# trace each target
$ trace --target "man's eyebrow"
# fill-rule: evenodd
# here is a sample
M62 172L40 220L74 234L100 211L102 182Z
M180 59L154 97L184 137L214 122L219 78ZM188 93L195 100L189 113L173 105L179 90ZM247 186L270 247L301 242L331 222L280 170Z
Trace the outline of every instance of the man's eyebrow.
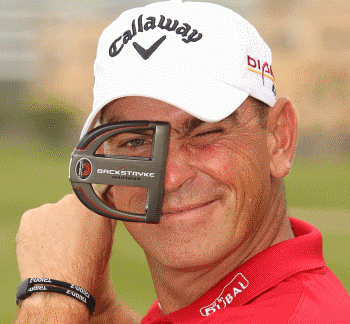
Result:
M151 129L144 129L142 130L134 129L131 131L124 132L127 133L134 134L147 135L151 135L153 134L153 130Z
M194 131L195 129L199 127L206 122L195 117L188 117L181 126L180 129L185 135L187 135Z
M103 110L101 113L101 120L103 124L107 124L116 122L120 122L121 120L121 118L113 115L108 117L109 118L105 118L104 113L103 115Z
M206 122L195 117L188 117L181 126L179 130L187 135L200 126L204 123ZM102 114L101 118L103 118L103 122L107 123L118 122L122 120L120 117L114 115L110 116L105 121L105 119L102 113L101 116Z
M190 117L188 118L187 118L180 128L183 133L184 131L185 135L187 135L194 131L195 129L200 127L202 124L206 123L208 123L195 117ZM238 114L239 114L238 110L235 110L234 112L229 115L226 119L230 119L235 125L238 124Z

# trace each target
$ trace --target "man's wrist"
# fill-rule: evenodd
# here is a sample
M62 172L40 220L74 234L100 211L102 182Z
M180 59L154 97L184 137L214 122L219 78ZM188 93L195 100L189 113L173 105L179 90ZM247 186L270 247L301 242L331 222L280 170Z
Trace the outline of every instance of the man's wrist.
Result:
M67 296L54 293L35 293L24 300L20 301L19 306L20 310L16 320L16 323L57 323L88 323L90 316L89 311L86 306L77 300L74 299Z
M28 278L22 281L18 286L16 297L16 303L18 304L20 300L24 300L34 293L46 293L51 292L64 295L69 296L85 304L89 310L90 314L93 314L95 309L95 300L93 296L83 288L79 286L75 285L62 281L54 279L38 277L39 278Z

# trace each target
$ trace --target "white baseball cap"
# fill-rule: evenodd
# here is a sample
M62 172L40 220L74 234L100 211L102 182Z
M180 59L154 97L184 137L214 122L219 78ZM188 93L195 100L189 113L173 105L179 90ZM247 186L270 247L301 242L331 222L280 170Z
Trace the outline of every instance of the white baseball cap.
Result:
M113 100L128 96L141 96L154 98L173 105L206 122L217 122L227 117L238 108L249 95L271 106L275 105L276 99L273 72L271 66L272 62L271 51L253 26L235 12L222 6L215 4L200 2L184 2L180 0L173 0L149 4L144 7L132 9L125 12L104 30L99 40L94 68L95 77L93 110L83 128L81 137L95 126L102 108Z

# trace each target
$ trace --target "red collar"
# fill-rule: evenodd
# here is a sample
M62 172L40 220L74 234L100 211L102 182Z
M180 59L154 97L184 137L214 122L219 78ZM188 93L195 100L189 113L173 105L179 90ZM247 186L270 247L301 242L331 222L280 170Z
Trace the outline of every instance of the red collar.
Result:
M323 267L325 264L322 253L322 236L318 229L298 219L290 218L291 223L295 238L279 243L268 248L253 257L236 269L193 303L180 310L163 317L157 301L152 307L145 319L145 323L149 323L148 320L153 321L157 319L167 320L173 323L180 323L195 324L205 317L224 307L233 307L243 305L292 275L300 272Z

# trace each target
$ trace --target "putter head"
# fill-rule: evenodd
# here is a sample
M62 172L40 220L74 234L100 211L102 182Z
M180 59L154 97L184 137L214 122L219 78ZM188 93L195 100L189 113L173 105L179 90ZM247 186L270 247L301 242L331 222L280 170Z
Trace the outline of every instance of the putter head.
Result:
M163 192L169 136L169 124L164 122L130 121L112 123L100 126L87 133L79 142L71 155L69 177L75 194L86 207L96 213L109 218L125 221L151 223L156 224L160 222L161 208L163 200ZM123 196L127 197L125 187L146 188L147 192L145 203L144 213L129 212L124 210L118 210L118 205L123 205ZM121 199L113 204L107 202L105 198L108 190L115 186L124 186L119 188L117 197Z

